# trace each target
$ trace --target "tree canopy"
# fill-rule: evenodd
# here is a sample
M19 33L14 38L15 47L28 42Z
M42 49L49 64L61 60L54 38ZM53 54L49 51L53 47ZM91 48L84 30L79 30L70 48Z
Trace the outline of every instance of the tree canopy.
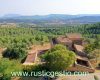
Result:
M20 63L17 61L16 60L12 61L8 59L4 58L1 58L0 61L0 73L1 77L0 75L0 80L11 80L11 72L20 71L22 71L22 67Z
M70 66L75 62L75 53L71 51L68 50L68 48L67 50L65 46L58 44L59 45L55 45L55 47L51 49L44 54L42 55L42 59L44 59L46 63L45 66L46 64L46 68L48 68L50 70L54 70L59 71L60 70L64 70Z

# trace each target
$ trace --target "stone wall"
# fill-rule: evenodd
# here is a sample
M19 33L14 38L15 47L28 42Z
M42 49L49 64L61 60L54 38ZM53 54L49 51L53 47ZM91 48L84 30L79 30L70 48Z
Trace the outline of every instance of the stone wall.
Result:
M74 64L76 65L67 69L69 71L76 71L87 72L92 73L96 71L92 68L91 68L77 64Z

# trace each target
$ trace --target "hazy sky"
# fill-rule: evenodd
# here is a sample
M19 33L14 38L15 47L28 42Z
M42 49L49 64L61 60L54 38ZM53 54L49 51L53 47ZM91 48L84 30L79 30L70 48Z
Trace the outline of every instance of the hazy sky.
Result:
M100 14L100 0L0 0L0 15L9 14L15 14L30 15L39 15L54 14Z

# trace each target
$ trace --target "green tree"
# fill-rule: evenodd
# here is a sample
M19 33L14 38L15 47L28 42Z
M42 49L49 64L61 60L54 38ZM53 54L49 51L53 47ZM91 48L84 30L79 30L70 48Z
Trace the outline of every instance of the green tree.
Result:
M91 44L88 44L85 48L84 50L87 54L90 59L93 55L95 58L96 54L97 53L98 53L99 50L100 48L99 40L98 39L96 40ZM96 51L97 51L97 52L96 52ZM97 55L98 55L98 54L97 54Z
M85 46L84 50L87 54L87 55L93 51L94 49L94 48L93 44L88 44L90 45Z
M42 59L44 59L46 63L47 64L45 64L47 69L52 70L57 70L55 71L64 70L70 66L75 62L75 53L71 51L68 50L68 48L67 50L65 46L58 44L59 45L55 45L55 47L48 51L44 54L42 55Z
M25 48L23 48L16 46L12 46L11 48L11 46L7 48L3 53L3 57L5 57L11 59L23 59L26 55L27 52L26 52Z
M20 71L22 71L22 67L20 63L19 62L15 60L11 61L9 59L3 58L1 59L0 60L0 73L1 77L0 75L0 80L11 80L11 72ZM16 77L16 76L15 75L15 77Z
M94 75L94 79L97 80L99 80L98 76Z
M89 55L91 59L92 58L96 60L97 62L100 58L100 50L98 49L93 50Z

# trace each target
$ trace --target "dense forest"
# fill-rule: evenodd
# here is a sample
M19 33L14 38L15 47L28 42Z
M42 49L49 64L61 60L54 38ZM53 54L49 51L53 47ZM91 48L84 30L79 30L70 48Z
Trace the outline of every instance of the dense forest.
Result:
M7 47L14 44L14 43L25 46L25 45L28 46L26 45L37 44L47 42L49 42L49 36L54 37L54 36L63 35L67 33L80 33L86 38L91 38L95 39L97 36L100 37L100 23L95 23L97 24L87 24L83 25L71 26L61 25L57 26L51 25L43 27L38 26L36 27L32 26L34 27L31 26L30 28L30 25L26 25L28 26L26 27L23 26L27 24L17 26L12 28L13 27L9 28L11 27L1 27L0 30L0 46L3 47Z

